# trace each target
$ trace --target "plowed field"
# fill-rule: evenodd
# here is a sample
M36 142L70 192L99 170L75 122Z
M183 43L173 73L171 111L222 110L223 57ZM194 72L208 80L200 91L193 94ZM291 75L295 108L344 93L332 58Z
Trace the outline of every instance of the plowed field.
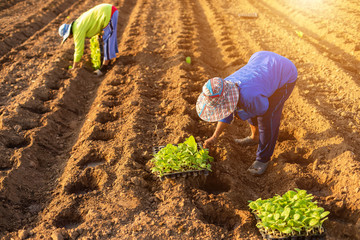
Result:
M73 21L85 11L102 2L98 0L6 0L0 3L0 149L0 239L248 239L262 239L247 205L249 200L271 197L297 187L312 193L319 205L331 212L325 224L328 240L360 239L360 76L360 2L356 0L151 0L108 0L119 9L118 33L119 55L112 68L105 76L97 77L92 73L88 47L82 60L82 68L69 73L67 69L73 58L73 43L71 39L62 46L57 28L63 23ZM196 115L195 104L204 82L211 77L226 77L245 64L253 53L262 50L272 51L291 59L298 68L299 76L295 90L285 105L278 142L269 169L262 177L253 177L246 171L255 158L256 147L240 147L232 139L248 136L250 130L244 121L233 122L210 153L215 159L209 177L191 177L161 181L151 173L149 161L152 157L152 146L183 142L190 134L202 142L212 135L216 123L205 123ZM258 18L242 18L242 13L258 13ZM191 57L192 64L184 62L187 55Z

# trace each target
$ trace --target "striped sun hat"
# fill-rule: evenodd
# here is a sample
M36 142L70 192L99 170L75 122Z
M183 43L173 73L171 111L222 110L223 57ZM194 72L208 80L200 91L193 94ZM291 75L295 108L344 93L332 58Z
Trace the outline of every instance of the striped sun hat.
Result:
M239 92L238 88L236 84L222 79L218 77L216 77L207 81L203 87L202 92L198 98L197 102L196 107L197 112L200 118L206 121L212 122L221 120L227 117L234 112L239 98Z

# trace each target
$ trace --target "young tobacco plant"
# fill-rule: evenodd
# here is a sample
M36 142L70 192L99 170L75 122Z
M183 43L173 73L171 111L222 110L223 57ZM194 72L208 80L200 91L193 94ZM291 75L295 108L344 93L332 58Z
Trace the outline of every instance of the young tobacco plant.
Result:
M213 162L213 157L209 156L208 149L199 149L194 137L190 136L185 142L177 145L168 144L163 148L155 154L151 161L154 166L150 169L153 173L157 173L161 177L167 173L180 172L184 172L194 170L199 170L206 169L211 171L211 167L210 162Z
M307 194L306 190L302 190L295 188L296 192L291 190L281 196L277 195L272 198L263 200L260 198L255 201L249 201L249 207L258 219L257 227L266 234L277 237L289 237L299 235L303 235L307 236L317 234L322 234L324 231L322 224L327 219L327 215L331 212L326 211L322 208L317 206L317 202L312 202L313 197L312 194Z
M90 40L91 59L92 64L95 70L100 69L101 65L101 53L99 43L99 37L98 35L94 35Z

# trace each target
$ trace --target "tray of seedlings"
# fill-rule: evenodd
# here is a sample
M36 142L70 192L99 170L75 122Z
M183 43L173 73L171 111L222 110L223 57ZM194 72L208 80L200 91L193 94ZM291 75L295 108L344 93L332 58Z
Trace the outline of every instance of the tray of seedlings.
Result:
M313 197L312 194L307 194L306 190L302 190L295 188L295 191L290 190L281 196L277 195L272 198L263 200L260 198L255 201L250 201L249 206L257 221L256 225L264 239L273 240L326 240L326 235L323 226L323 222L328 219L327 215L330 213L322 208L317 206L317 202L312 201Z
M211 170L211 162L213 161L213 157L209 156L209 153L207 149L202 148L201 144L196 143L195 138L191 136L182 143L176 144L168 144L165 146L159 146L153 147L153 157L150 161L153 166L150 170L155 174L162 180L169 178L185 177L190 176L208 175Z

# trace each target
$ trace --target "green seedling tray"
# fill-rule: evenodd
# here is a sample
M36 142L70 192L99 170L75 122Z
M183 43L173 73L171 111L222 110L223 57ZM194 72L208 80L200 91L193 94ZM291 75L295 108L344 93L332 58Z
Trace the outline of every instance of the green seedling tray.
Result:
M318 234L314 235L302 236L302 235L287 237L280 238L272 237L268 235L264 234L262 234L263 239L266 240L326 240L326 234L324 233L319 235Z
M191 171L178 172L166 173L159 179L162 181L168 178L175 179L175 178L184 177L195 177L203 175L205 176L209 175L209 170L205 169L200 169L202 170L189 170ZM158 153L162 148L167 147L165 146L157 146L153 147L153 153L154 155ZM199 143L197 143L198 147L198 150L202 149L202 145ZM178 144L172 144L176 146Z
M286 237L274 237L270 235L266 234L264 229L259 229L260 233L262 236L264 240L326 240L326 232L321 233L323 234L319 234L307 235L308 236L302 235L298 235ZM254 214L257 221L259 221L259 218Z

